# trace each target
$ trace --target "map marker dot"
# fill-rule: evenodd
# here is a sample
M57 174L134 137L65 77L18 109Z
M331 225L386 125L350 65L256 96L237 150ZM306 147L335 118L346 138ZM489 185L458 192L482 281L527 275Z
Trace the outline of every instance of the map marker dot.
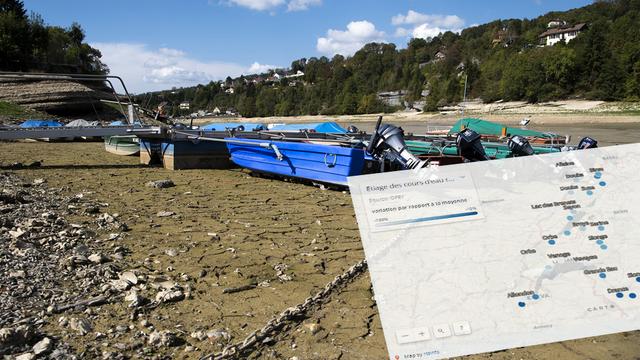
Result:
M537 294L533 294L532 298L535 300L537 300L541 297Z
M594 178L599 179L602 177L602 173L600 172L596 172L594 176Z
M593 191L589 190L587 192L588 197L589 196L593 195Z
M631 299L634 299L638 296L634 293L630 293L629 296Z
M601 181L600 183L599 181L599 185L603 187L606 186L606 182L605 181Z
M618 292L617 294L616 292L616 297L619 298L623 298L624 296L624 294L620 292Z
M573 221L574 219L574 217L570 215L568 216L567 217L568 222L569 221Z
M638 277L636 277L636 281L639 282L640 282L640 276Z
M606 273L600 273L599 276L600 278L605 279L606 277Z
M524 307L527 305L523 302L519 302L518 305L520 307Z
M608 248L609 247L605 244L604 244L599 247L603 250L607 250Z
M604 241L602 240L598 240L595 242L599 245L605 244L604 243Z
M550 240L548 241L549 245L555 245L556 243L556 241L552 239L553 240Z
M604 231L605 229L605 227L601 225L599 226L598 227L599 232L600 231Z
M571 234L572 233L568 230L565 230L564 233L565 236L570 236Z

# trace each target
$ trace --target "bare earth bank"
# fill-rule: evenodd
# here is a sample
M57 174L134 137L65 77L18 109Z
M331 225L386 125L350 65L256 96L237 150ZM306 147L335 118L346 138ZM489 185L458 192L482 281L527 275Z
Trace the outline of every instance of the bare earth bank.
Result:
M92 309L89 314L70 311L62 316L86 316L91 319L93 331L83 336L58 325L59 315L45 316L44 329L60 341L67 342L82 358L93 358L98 355L120 353L135 357L152 357L156 355L193 359L221 349L220 341L199 340L189 335L199 331L223 330L231 335L233 342L243 339L284 309L298 304L363 257L363 253L349 194L338 191L324 191L312 186L250 176L242 169L175 171L138 166L138 158L120 157L106 153L100 143L0 143L0 164L44 160L41 168L10 171L30 181L43 177L51 188L61 188L68 194L82 194L99 202L108 203L101 211L115 214L132 229L120 239L114 240L113 246L124 246L130 253L125 258L129 268L145 274L148 279L157 278L178 282L184 289L191 289L189 298L142 311L134 321L126 300ZM385 359L385 344L368 276L364 274L332 297L308 318L293 324L251 357L265 359ZM640 331L467 357L471 359L635 359L640 353ZM156 348L148 345L143 337L155 330L172 330L183 342L177 346ZM148 181L169 178L177 185L167 189L154 189L143 186ZM223 289L247 284L261 284L251 290L224 295ZM279 279L273 267L282 264L287 265L284 273L291 276L291 281ZM143 295L153 298L154 290L150 286L140 291ZM158 216L161 211L176 212L170 216ZM109 233L99 233L98 238L107 238ZM218 234L219 239L212 238L211 232Z

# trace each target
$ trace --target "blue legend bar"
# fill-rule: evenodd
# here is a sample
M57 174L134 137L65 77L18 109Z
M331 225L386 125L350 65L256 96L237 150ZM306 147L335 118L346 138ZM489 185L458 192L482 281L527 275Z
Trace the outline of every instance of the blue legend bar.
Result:
M380 227L399 225L406 224L425 222L440 220L455 218L466 217L471 216L478 215L478 212L474 211L475 212L469 212L443 215L428 217L412 219L390 222L377 225Z

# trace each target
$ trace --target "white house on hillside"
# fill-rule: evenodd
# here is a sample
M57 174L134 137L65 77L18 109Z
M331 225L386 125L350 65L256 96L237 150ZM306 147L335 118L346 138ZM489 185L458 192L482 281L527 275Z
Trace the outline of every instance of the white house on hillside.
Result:
M563 41L567 43L575 38L582 31L586 28L586 24L581 23L571 27L553 27L539 35L540 41L542 45L546 46L550 46L554 45L559 42ZM548 24L552 25L553 21Z
M297 78L301 77L305 75L303 71L298 70L296 73L285 76L285 78Z

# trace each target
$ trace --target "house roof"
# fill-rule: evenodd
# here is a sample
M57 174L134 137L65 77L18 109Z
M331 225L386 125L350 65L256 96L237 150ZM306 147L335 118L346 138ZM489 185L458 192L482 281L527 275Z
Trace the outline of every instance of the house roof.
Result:
M550 29L546 31L539 35L539 37L545 37L556 34L560 34L570 32L579 31L583 30L586 26L586 24L585 23L581 23L572 27L558 28Z

